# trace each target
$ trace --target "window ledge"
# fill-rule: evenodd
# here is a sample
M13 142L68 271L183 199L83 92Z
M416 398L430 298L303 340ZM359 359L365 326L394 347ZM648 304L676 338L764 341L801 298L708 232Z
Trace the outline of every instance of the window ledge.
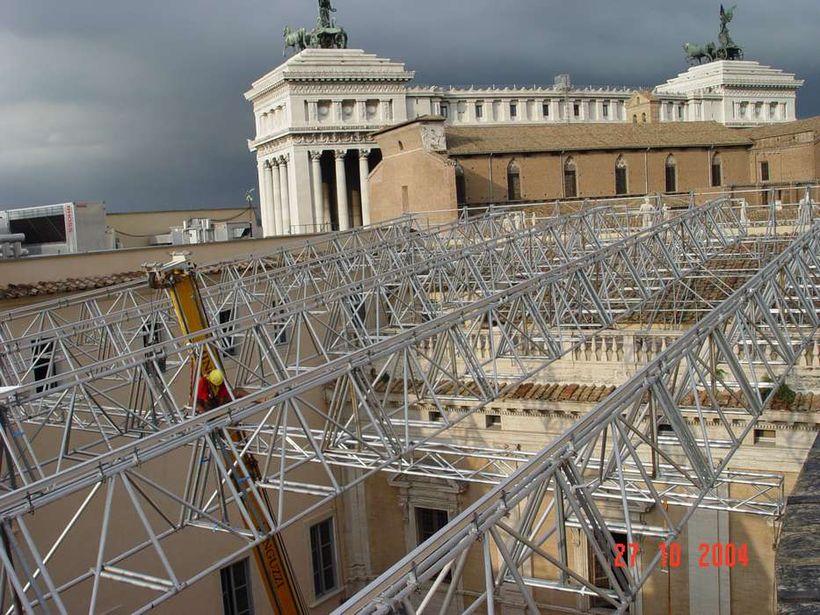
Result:
M344 586L340 585L339 587L315 599L308 604L308 608L313 609L344 592Z

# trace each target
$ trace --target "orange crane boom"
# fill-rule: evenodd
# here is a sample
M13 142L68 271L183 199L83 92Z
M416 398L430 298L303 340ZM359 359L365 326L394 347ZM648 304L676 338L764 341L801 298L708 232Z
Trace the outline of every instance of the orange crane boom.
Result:
M189 262L184 254L174 254L171 262L163 265L153 264L145 265L148 275L149 287L164 290L168 293L183 335L189 335L209 328L208 320L201 297L196 268ZM276 532L254 548L254 556L269 600L274 613L278 615L304 615L308 613L280 534ZM231 447L221 446L226 464L232 469L232 481L246 508L256 531L262 535L271 534L272 529L257 499L252 497L247 486L248 480L256 482L261 481L261 474L255 457L249 453L242 454L242 464L238 463ZM195 398L199 379L214 369L225 371L219 363L219 351L212 347L202 353L199 362L192 360L191 389ZM245 443L242 431L232 431L230 437L239 449ZM270 518L276 520L264 490L262 494ZM202 341L206 336L194 336L193 341Z

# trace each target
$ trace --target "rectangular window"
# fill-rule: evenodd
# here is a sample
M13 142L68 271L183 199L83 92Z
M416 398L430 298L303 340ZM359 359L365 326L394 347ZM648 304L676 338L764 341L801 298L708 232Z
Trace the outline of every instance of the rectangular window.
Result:
M485 427L488 429L501 429L502 425L501 416L497 415L485 415Z
M447 105L441 105L440 110L441 117L448 118L448 116L449 110Z
M510 105L510 117L513 119L517 118L517 103L515 102L511 102Z
M420 545L435 534L447 524L449 520L447 511L443 510L423 508L416 508L416 520L417 540Z
M54 356L54 342L51 340L34 340L32 343L32 355L33 373L35 381L41 381L55 375ZM42 385L36 387L36 393L41 392L47 388L51 388L57 384L53 383L47 387Z
M430 411L428 414L428 418L429 422L443 422L443 417L441 413L442 412L434 411Z
M141 328L143 341L143 346L147 349L162 342L162 330L155 319L153 322L144 322ZM167 361L163 351L159 351L154 353L152 357L156 359L158 369L162 372L166 371Z
M628 190L627 185L627 169L624 167L616 167L615 172L615 189L616 195L623 195L627 194Z
M677 119L682 120L684 116L684 109L683 105L679 105L677 109Z
M550 115L550 104L549 102L546 102L542 103L542 108L543 116L547 119Z
M714 187L718 187L722 185L722 171L720 163L713 162L711 166L711 185Z
M331 518L310 527L311 554L315 596L318 598L336 589L337 585L333 520Z
M677 191L676 171L676 167L673 165L667 165L665 169L665 191L668 193L672 193Z
M589 572L590 580L598 587L612 589L613 587L610 577L598 558L592 546L588 544L588 552ZM614 565L618 550L616 546L616 551L606 553L610 563L608 568L613 571L616 579L620 582L624 579L624 574L622 570ZM625 560L629 561L629 549L626 547L628 538L626 534L612 532L613 542L617 545L624 545ZM593 608L606 608L612 605L602 598L596 596L591 599L590 603Z
M348 299L350 305L353 322L358 325L364 326L366 322L366 305L364 295L351 295Z
M565 170L564 175L564 180L565 198L575 198L577 195L577 191L576 170Z
M220 570L222 591L223 609L225 615L253 615L252 593L250 585L249 560L246 558L241 561Z
M229 355L234 355L236 352L236 347L234 343L234 336L231 334L234 328L234 324L229 324L233 319L233 308L226 308L219 311L218 316L220 327L220 342L225 353Z
M573 104L573 115L576 119L580 117L580 111L581 107L580 103L576 102L574 103Z
M768 161L764 161L760 163L760 178L763 183L769 181L769 165Z
M604 118L608 118L609 116L609 104L608 102L604 102L602 106L602 117Z
M64 215L58 215L12 219L9 220L9 230L11 234L20 233L25 234L25 244L53 243L59 243L67 241L67 234Z
M754 429L754 443L757 445L773 447L776 445L776 431L769 429Z
M476 103L475 108L475 115L477 119L482 119L483 115L483 104L481 103Z

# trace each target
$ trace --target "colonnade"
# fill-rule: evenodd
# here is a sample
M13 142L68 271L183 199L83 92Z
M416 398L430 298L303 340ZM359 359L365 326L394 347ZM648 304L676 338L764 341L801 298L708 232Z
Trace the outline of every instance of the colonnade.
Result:
M296 165L296 173L310 173L311 220L300 219L297 197L289 184L289 173L292 162L290 154L279 155L259 163L259 178L262 224L266 236L291 234L311 228L316 232L329 229L331 217L327 200L324 194L321 161L324 150L309 150L308 155L310 163L308 168L303 169ZM333 149L335 168L335 185L336 209L339 231L351 228L345 160L349 149ZM362 225L367 226L371 222L368 181L370 149L355 149L358 155Z

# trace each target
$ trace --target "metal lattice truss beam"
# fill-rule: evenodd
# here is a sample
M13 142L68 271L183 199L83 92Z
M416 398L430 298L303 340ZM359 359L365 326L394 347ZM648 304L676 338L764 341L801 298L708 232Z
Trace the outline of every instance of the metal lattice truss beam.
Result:
M445 400L467 381L478 386L471 394L477 410L499 395L499 374L524 380L598 332L627 316L664 289L743 238L744 227L720 201L607 245L586 226L559 221L538 236L548 260L525 258L512 270L506 256L522 247L506 250L502 238L454 249L436 258L324 292L321 297L293 301L244 316L190 338L178 338L88 364L75 363L51 377L18 385L8 392L2 428L6 493L0 497L0 513L10 544L4 563L5 581L24 605L63 610L69 595L73 608L94 609L100 582L114 581L150 588L158 593L145 607L160 603L265 539L241 520L249 515L248 499L272 501L270 527L279 532L374 472L408 470L436 437L463 419L448 414ZM189 395L188 373L207 351L229 366L250 394L209 413L189 417L184 409ZM225 538L225 559L179 562L172 545L183 534L216 533ZM420 402L440 406L446 423L425 437L413 432L412 409ZM247 477L248 452L255 454L263 479L238 492L230 478L238 465ZM91 525L96 542L92 554L70 548L72 534ZM471 331L488 330L495 341L489 357L481 355L471 341ZM141 573L136 560L153 556L163 573ZM430 476L447 476L453 464L444 465L424 469ZM42 518L60 532L28 530ZM137 529L126 536L112 529L112 520ZM469 457L486 465L484 452L471 452ZM352 465L362 471L352 476L341 469ZM582 229L567 236L554 229ZM397 406L391 401L398 393L404 401ZM325 390L330 402L316 398ZM440 448L435 458L449 458Z
M419 263L458 247L474 245L499 237L508 245L529 243L540 255L523 254L535 263L539 257L546 262L549 251L544 234L557 234L570 250L577 250L570 237L589 242L587 249L601 247L597 242L613 242L640 230L641 218L610 207L589 208L575 217L551 218L532 224L521 215L491 214L426 230L419 229L412 220L400 221L392 225L347 231L281 249L272 254L219 263L199 268L199 281L203 298L211 320L226 325L239 316L244 303L250 301L249 309L264 309L264 299L281 302L314 296L370 275L387 275L393 269ZM153 339L167 339L179 335L171 304L164 291L150 291L143 282L130 282L114 287L6 312L0 326L0 340L14 341L18 352L23 350L25 343L35 344L54 337L79 336L104 328L114 330L133 346L147 336ZM516 263L522 254L494 255L498 262ZM514 237L508 234L518 229L524 229Z
M436 365L425 381L407 380L407 399L420 399L426 387L438 394L443 382L467 375L480 384L486 399L496 396L498 372L526 372L531 358L555 360L592 331L611 325L615 317L641 305L656 292L742 237L742 226L720 202L604 248L596 227L611 237L612 225L590 225L603 219L601 212L575 215L523 230L495 228L494 239L430 253L418 263L375 273L356 282L323 288L320 295L280 304L276 300L257 303L257 293L246 294L246 315L197 334L133 350L135 339L141 347L145 340L115 325L92 332L85 327L63 329L46 344L19 338L7 354L7 363L23 365L16 373L14 412L6 419L14 424L4 485L14 490L97 454L114 450L124 437L142 437L184 420L186 407L192 407L190 369L199 365L205 352L236 375L233 382L263 397L273 385L324 366L356 350L382 343L400 348L421 335L420 355L408 369L410 375ZM324 446L339 451L349 432L356 431L364 444L370 435L387 448L378 455L393 454L402 448L389 423L373 433L350 424L371 419L370 415L340 418L353 394L375 398L380 413L384 412L384 400L403 377L394 363L385 362L337 382L322 427ZM427 321L441 313L450 313L457 326L440 340L424 334ZM470 340L471 332L493 329L495 344L489 363L477 353ZM58 375L38 379L36 372L47 352L49 374L55 364ZM48 426L61 430L59 446L39 446L38 441L53 438ZM550 275L561 262L579 262L564 275ZM289 434L301 457L312 454ZM75 432L95 434L75 443ZM503 293L518 289L510 301ZM546 274L552 284L539 285ZM468 310L475 316L465 324Z
M503 586L534 614L553 591L568 591L593 597L619 613L627 611L644 583L660 563L661 551L640 565L614 566L617 554L613 532L626 534L628 543L636 543L640 535L657 536L668 546L678 537L697 507L720 487L731 458L779 390L800 355L816 338L820 321L820 225L816 225L671 346L521 468L339 609L336 613L420 612L435 600L436 607L447 613L458 587L468 590L464 612L492 611ZM579 528L602 575L597 580L571 564L567 531L570 527ZM666 511L668 492L661 485L665 479L684 480L694 487L692 506L677 520ZM634 492L642 493L659 523L655 527L637 524L630 512ZM473 563L483 562L484 577L478 584L463 577L470 557ZM686 409L697 412L694 424L683 419ZM604 511L599 500L602 493L614 504ZM681 400L694 396L695 408L684 408ZM748 420L735 421L739 412Z

